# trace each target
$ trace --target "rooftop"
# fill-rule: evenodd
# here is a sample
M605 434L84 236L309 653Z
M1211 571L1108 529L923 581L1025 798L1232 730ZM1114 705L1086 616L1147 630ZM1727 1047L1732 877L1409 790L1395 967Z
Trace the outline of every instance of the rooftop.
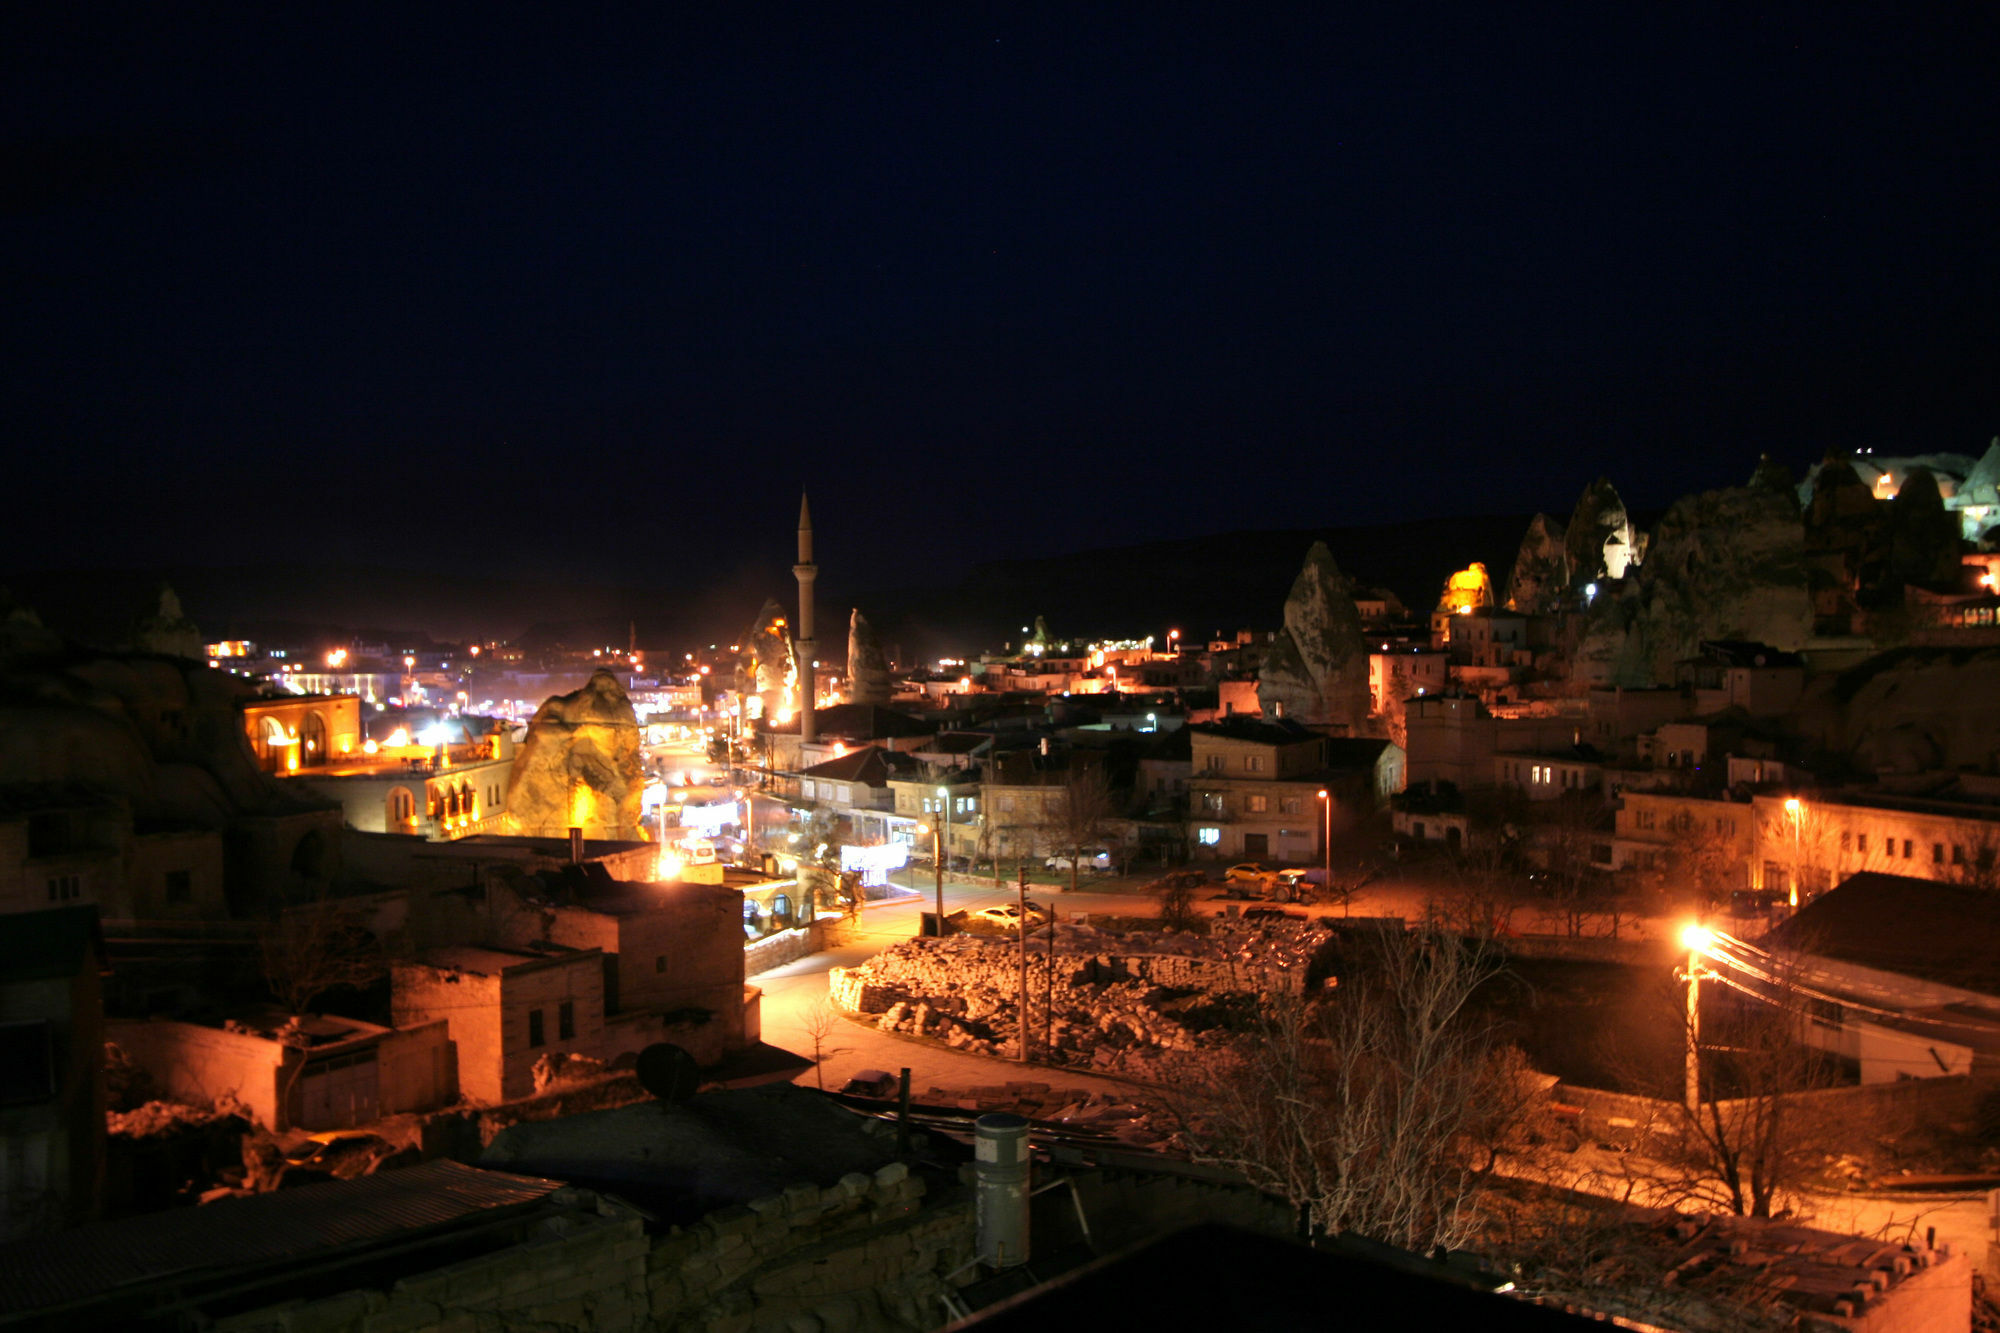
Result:
M493 1218L538 1204L559 1188L561 1182L463 1166L448 1159L341 1181L102 1223L0 1246L0 1316L56 1309L170 1282L174 1297L194 1285L268 1265L298 1266L318 1256L345 1252L474 1219Z
M467 945L447 945L424 950L419 959L420 965L486 976L499 976L510 970L595 955L598 950L557 949L545 952Z
M1770 933L1770 940L1803 952L2000 997L2000 958L1994 955L1992 941L2000 936L2000 895L1974 888L1864 871L1818 897Z

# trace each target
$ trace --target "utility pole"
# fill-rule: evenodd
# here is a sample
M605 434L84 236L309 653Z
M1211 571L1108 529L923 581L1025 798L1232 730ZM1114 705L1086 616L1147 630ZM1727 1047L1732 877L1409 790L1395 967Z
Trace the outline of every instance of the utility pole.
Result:
M1029 1029L1030 1023L1027 949L1027 867L1025 861L1019 866L1018 889L1018 914L1017 927L1019 951L1019 987L1018 1006L1019 1028L1019 1062L1026 1063L1029 1058Z
M1045 1059L1053 1063L1052 1017L1053 1001L1053 985L1056 962L1056 911L1052 904L1050 908L1048 952L1047 957L1047 975L1045 979L1044 1045Z
M941 828L934 823L932 829L934 840L935 902L934 934L941 938L945 933L945 914L943 892L943 846Z
M1698 982L1703 978L1702 955L1715 939L1713 932L1698 924L1691 924L1682 932L1682 942L1689 952L1686 969L1676 977L1687 983L1685 1091L1686 1107L1691 1117L1698 1117L1700 1101Z

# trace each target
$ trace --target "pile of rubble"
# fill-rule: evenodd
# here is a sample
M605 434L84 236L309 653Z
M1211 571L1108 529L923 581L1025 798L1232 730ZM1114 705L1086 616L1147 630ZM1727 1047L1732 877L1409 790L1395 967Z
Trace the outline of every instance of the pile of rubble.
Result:
M1030 939L1026 955L1030 1049L1040 1059L1148 1081L1173 1082L1214 1067L1216 1054L1231 1048L1263 995L1302 993L1333 937L1316 923L1284 920L1259 923L1223 922L1207 937L1164 932L1113 934L1086 926L1058 925L1052 963L1047 931ZM878 1028L933 1039L978 1055L1012 1055L1018 1050L1021 958L1018 942L971 935L908 940L853 969L833 968L829 994L841 1010L859 1016L876 1015Z
M1002 1084L953 1089L931 1087L916 1100L923 1105L989 1112L1008 1112L1045 1124L1057 1124L1110 1137L1135 1146L1155 1148L1170 1140L1171 1130L1163 1126L1159 1108L1147 1102L1073 1087L1055 1087L1043 1082L1012 1081Z

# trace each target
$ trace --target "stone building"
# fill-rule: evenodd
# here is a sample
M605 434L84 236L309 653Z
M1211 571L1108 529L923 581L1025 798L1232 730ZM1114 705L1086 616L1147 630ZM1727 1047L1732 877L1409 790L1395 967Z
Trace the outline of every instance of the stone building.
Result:
M354 695L287 695L244 700L240 707L245 732L260 767L267 773L284 774L320 768L360 753L364 743L360 715L361 699Z
M517 949L559 946L595 955L601 970L597 1046L579 1051L606 1060L666 1039L684 1047L703 1065L712 1065L749 1044L757 1028L753 1001L744 987L744 893L740 888L682 880L662 883L630 883L579 875L565 881L577 886L554 899L524 904L527 909L513 914L501 942Z
M392 1013L396 1028L408 1028L444 1019L457 1053L458 1083L463 1095L490 1104L526 1097L534 1091L533 1065L545 1054L579 1054L601 1059L604 1028L604 963L599 951L550 947L541 951L464 946L446 946L425 950L420 961L395 965L392 976Z
M263 1128L322 1130L367 1124L389 1115L436 1110L457 1098L456 1066L444 1018L397 1030L344 1017L309 1015L287 1024L282 1015L264 1014L213 1025L165 1019L113 1020L105 1034L170 1100L209 1105L233 1099Z
M95 910L84 906L68 906L10 916L0 931L0 1240L10 1240L81 1222L97 1214L101 1188L106 1106L103 1066L103 1013L99 977L104 955Z
M1192 746L1189 784L1190 852L1199 857L1266 859L1287 865L1314 863L1325 855L1330 803L1332 832L1337 836L1403 785L1402 750L1386 740L1325 737L1290 721L1226 720L1187 728Z

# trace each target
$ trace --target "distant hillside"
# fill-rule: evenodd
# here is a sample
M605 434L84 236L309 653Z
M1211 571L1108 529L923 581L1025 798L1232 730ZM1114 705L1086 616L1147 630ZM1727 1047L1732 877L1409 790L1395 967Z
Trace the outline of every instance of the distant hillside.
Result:
M912 659L998 647L1041 614L1056 633L1142 637L1181 627L1191 641L1242 627L1274 628L1285 596L1311 542L1325 539L1342 569L1361 584L1388 587L1419 613L1429 608L1451 570L1482 559L1502 584L1528 517L1482 516L1351 528L1233 533L976 566L964 577L946 585L887 586L829 567L820 580L821 635L828 658L844 654L848 607L861 605L884 639ZM104 647L122 643L133 621L154 609L161 580L171 583L206 637L335 643L354 636L408 641L501 638L532 644L622 644L635 623L640 644L658 649L733 640L772 594L789 604L794 594L789 568L723 567L690 556L682 587L636 587L586 579L534 580L479 577L446 560L430 570L272 563L220 569L97 570L31 573L9 579L14 593L63 633ZM911 572L923 570L922 542L909 544Z
M997 646L1042 614L1054 633L1141 637L1179 627L1190 640L1240 628L1275 628L1281 620L1283 601L1312 542L1324 539L1344 572L1361 585L1389 588L1416 612L1428 612L1450 572L1474 560L1485 561L1497 585L1504 582L1529 516L1482 516L1469 518L1421 520L1373 527L1231 533L1044 558L984 564L951 588L901 591L861 605L890 642L902 637L908 649L925 655L935 646Z

